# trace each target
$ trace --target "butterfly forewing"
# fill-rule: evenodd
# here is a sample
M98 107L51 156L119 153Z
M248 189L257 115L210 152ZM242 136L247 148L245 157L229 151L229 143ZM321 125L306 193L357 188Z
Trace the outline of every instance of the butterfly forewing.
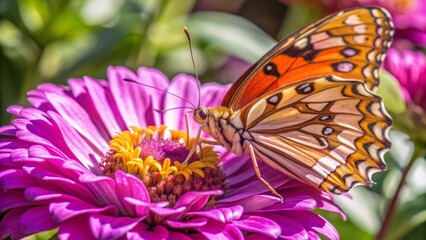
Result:
M346 191L355 185L360 184L367 185L371 184L371 173L385 169L382 155L390 146L387 133L391 125L391 120L384 108L380 98L371 92L364 83L354 80L349 80L330 75L302 80L297 83L284 86L270 92L235 112L230 124L245 131L242 135L254 147L256 156L269 165L295 178L329 192L338 193Z
M222 106L226 106L234 110L242 108L258 97L282 86L320 75L331 74L344 78L353 79L364 82L370 90L374 90L378 86L379 76L378 70L392 41L393 25L386 10L376 7L368 7L345 10L326 17L313 23L294 33L279 43L269 52L246 72L230 89L222 102Z

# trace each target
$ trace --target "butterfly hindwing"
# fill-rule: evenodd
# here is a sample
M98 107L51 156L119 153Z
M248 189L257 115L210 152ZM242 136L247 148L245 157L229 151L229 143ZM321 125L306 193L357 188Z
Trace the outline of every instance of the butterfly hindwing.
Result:
M235 110L243 107L258 97L282 86L320 75L330 74L349 79L356 79L365 83L371 91L376 89L379 80L378 70L392 41L393 27L389 14L384 9L376 7L369 7L344 10L319 20L294 33L280 42L261 59L248 70L230 89L221 104Z
M264 95L236 112L231 122L232 125L245 131L242 135L254 148L256 156L269 165L295 178L326 191L337 193L343 192L358 184L371 185L371 174L385 168L382 155L391 146L387 134L391 124L391 120L385 110L380 98L374 94L362 83L356 80L349 80L330 75L308 79L276 89Z

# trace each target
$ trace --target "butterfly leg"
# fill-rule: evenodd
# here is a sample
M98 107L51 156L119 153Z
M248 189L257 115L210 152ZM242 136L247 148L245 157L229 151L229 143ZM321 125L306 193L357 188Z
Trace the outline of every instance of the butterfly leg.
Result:
M244 143L245 147L248 147L252 162L256 175L260 181L267 186L272 193L280 198L281 202L283 202L283 197L278 193L276 191L267 181L262 178L257 162L256 155L255 155L253 147L249 142L245 141Z
M196 137L195 140L194 144L192 146L190 151L188 155L183 163L184 164L188 164L189 159L190 159L195 152L198 145L199 145L201 132L205 124L201 124Z

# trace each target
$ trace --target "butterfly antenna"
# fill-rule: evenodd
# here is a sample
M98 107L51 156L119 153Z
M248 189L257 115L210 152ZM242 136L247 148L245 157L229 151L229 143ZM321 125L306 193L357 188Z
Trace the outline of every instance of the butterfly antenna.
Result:
M174 107L176 108L162 109L153 109L153 111L160 113L164 113L171 110L183 109L187 108L185 109L189 109L193 110L193 108L189 107Z
M194 107L190 109L193 109L197 107L193 104L193 103L186 99L180 96L175 94L159 88L146 84L130 79L125 78L122 80L129 82L135 83L146 87L151 88L156 90L161 91L167 94L169 94L182 100L192 105ZM184 108L186 107L181 107Z
M189 30L185 25L184 30L184 31L186 35L188 40L189 46L191 57L192 62L198 87L198 106L200 106L200 101L201 89L200 82L198 76L197 69L195 63L193 54L191 38L190 35Z

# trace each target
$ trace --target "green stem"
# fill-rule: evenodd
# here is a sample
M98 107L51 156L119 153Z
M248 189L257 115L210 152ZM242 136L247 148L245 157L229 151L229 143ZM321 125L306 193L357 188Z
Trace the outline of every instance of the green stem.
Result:
M415 149L412 157L410 161L403 171L403 173L401 179L395 192L389 204L385 213L384 220L378 233L376 237L376 240L384 240L388 238L386 238L396 213L398 203L400 194L402 189L405 184L408 174L415 161L420 155L420 149L422 148L415 147Z

